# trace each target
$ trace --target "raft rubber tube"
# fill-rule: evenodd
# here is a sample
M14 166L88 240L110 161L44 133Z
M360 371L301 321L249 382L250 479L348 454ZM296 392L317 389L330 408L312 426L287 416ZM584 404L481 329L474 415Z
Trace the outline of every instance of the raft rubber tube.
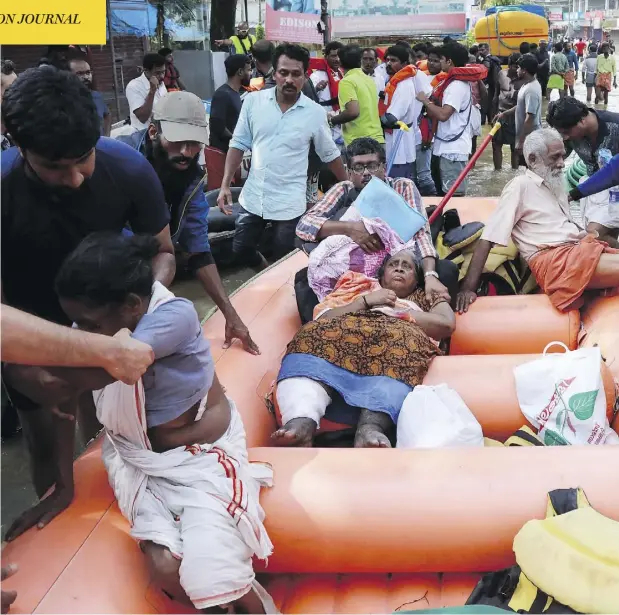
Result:
M522 426L528 423L519 406L513 373L514 367L539 358L540 354L530 355L470 355L437 357L432 362L423 383L427 385L436 385L444 383L458 392L481 426L484 436L493 439L504 441ZM606 365L601 363L601 371L606 399L607 415L609 422L613 417L613 407L615 399L615 385L611 373ZM350 426L323 420L320 425L321 432L342 430ZM281 416L275 398L274 409L278 424L281 424ZM239 408L244 417L243 409ZM272 376L276 377L275 370Z
M256 570L266 573L261 579L284 613L386 613L412 601L438 606L464 604L483 570L496 570L514 564L513 537L530 518L544 519L548 490L581 486L597 511L619 521L619 475L616 452L609 447L450 449L419 451L352 449L251 449L249 459L272 464L275 486L262 490L260 499L266 513L266 526L275 549L267 564L256 562ZM3 563L15 562L20 569L4 587L19 592L11 613L185 613L191 610L168 600L150 578L146 562L116 504L101 460L99 440L75 463L76 490L73 504L42 530L33 529L3 549Z
M615 381L619 386L619 296L612 297L598 297L588 302L582 310L583 335L580 341L580 347L599 346L606 365L614 377Z
M562 313L555 309L546 295L538 295L480 297L470 307L467 313L456 315L456 329L451 338L449 350L450 355L495 354L520 354L541 353L549 341L562 341L573 351L577 346L577 340L580 323L580 315L577 309Z
M619 521L619 490L611 487L619 483L619 467L614 446L586 447L534 447L443 449L421 451L373 449L254 449L250 451L250 460L270 463L274 469L274 488L262 490L261 501L266 513L265 525L274 545L274 552L264 569L267 573L340 573L463 572L497 570L515 564L512 543L515 535L529 519L545 517L547 491L578 486L583 488L592 506L602 514Z

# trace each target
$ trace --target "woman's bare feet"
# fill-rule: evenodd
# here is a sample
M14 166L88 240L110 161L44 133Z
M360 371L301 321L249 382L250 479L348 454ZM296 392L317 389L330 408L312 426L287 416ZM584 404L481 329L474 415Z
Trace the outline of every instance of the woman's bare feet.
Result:
M370 424L365 424L358 427L356 432L354 444L354 448L392 448L391 444L387 436L381 430L378 426Z
M272 438L276 439L280 445L287 446L310 447L313 445L313 439L317 428L317 424L313 419L302 417L292 419L279 429L272 434Z
M389 414L383 412L364 409L360 415L356 432L354 446L356 448L392 448L391 444L386 434L389 429L393 426L393 422Z

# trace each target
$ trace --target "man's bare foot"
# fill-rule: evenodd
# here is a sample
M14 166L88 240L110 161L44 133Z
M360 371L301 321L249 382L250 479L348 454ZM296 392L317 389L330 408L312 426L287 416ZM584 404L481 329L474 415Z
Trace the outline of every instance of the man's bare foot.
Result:
M371 424L363 424L358 427L356 432L354 444L354 448L392 448L391 444L387 436L382 432L378 426Z
M317 428L317 423L312 419L304 417L292 419L287 422L284 426L273 433L272 438L276 439L280 445L288 446L311 447L313 443L313 439Z

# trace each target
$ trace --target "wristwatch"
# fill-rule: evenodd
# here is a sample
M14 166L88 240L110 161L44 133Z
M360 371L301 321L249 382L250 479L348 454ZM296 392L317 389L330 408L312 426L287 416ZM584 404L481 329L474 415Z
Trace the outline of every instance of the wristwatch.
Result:
M432 270L424 273L424 278L431 277L429 276L434 277L437 279L439 279L439 277L436 271Z

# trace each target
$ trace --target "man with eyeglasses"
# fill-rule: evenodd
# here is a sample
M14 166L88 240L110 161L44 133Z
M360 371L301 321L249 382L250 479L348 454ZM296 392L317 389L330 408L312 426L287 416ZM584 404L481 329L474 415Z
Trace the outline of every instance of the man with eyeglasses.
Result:
M331 188L320 201L301 218L296 229L296 234L302 245L302 249L308 253L322 240L333 235L344 235L349 237L366 253L374 253L383 247L378 235L368 233L361 221L340 221L343 215L354 202L366 185L375 177L385 182L403 198L408 206L427 218L420 194L412 180L405 178L390 178L385 175L386 154L384 146L372 138L364 137L353 140L345 150L350 180L340 182ZM449 261L438 260L428 224L416 234L416 252L422 260L426 293L436 292L455 298L458 288L458 267ZM304 322L310 321L313 308L318 301L307 283L298 276L295 282L299 311Z
M166 85L163 83L166 73L165 58L157 53L147 53L143 59L143 74L127 83L125 94L129 105L131 126L137 130L146 130L151 120L154 107L161 97L167 93Z
M109 138L111 130L111 115L108 107L101 93L93 89L93 74L89 63L80 55L74 57L70 57L68 61L68 65L71 72L77 76L86 86L90 90L93 101L95 104L100 121L101 127L101 135Z

